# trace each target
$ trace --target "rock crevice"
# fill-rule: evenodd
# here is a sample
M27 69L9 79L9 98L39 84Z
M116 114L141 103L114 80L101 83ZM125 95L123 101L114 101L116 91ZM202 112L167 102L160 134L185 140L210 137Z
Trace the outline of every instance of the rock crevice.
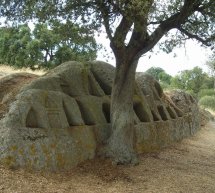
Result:
M70 168L85 160L94 158L99 148L106 142L110 135L110 103L111 87L113 82L115 68L104 62L95 61L86 63L70 62L65 63L55 68L45 75L30 81L16 92L11 102L6 104L8 109L1 118L0 123L0 162L12 167L25 167L33 169L62 170ZM135 148L138 153L153 151L169 145L184 138L194 134L200 127L199 112L196 101L189 95L181 91L176 91L173 93L166 95L156 80L147 74L139 73L136 77L136 85L134 99L135 130L136 138ZM2 94L1 99L5 98Z

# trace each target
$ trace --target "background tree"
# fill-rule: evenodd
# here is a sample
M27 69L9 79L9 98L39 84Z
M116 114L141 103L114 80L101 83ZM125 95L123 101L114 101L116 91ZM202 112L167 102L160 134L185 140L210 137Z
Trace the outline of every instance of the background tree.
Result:
M38 58L35 58L35 57L31 59L31 51L29 48L31 47L30 44L32 40L30 28L26 25L19 25L21 26L13 27L6 27L0 28L0 62L3 64L9 64L14 65L18 67L27 67L29 62L33 65L37 62ZM33 50L34 53L35 51L35 56L37 55L39 58L39 50Z
M159 80L159 74L163 72L165 72L162 68L158 67L153 67L149 68L146 72L147 73L154 77L158 82Z
M159 73L159 80L161 83L165 83L169 85L171 82L172 76L168 74L164 71L164 72Z
M212 77L212 76L207 74L201 87L203 89L214 89L214 77Z
M33 33L27 25L20 25L9 27L4 27L0 28L0 64L8 64L17 67L29 67L34 69L36 65L41 68L47 68L54 67L66 61L73 60L85 61L95 59L97 51L99 47L96 43L93 34L90 30L86 29L83 26L82 28L68 21L69 22L63 23L56 22L47 24L41 23L37 23L34 28Z
M179 45L188 38L196 39L204 45L209 47L215 36L215 27L214 23L215 15L215 0L169 0L165 1L155 0L134 0L130 1L126 0L83 0L63 1L57 0L53 1L31 0L13 1L1 0L0 7L1 14L9 18L24 20L34 18L45 20L52 20L61 19L72 20L83 25L96 28L103 24L110 42L110 46L112 49L116 59L116 70L111 99L111 117L112 133L106 147L106 154L112 157L116 163L131 163L135 164L137 160L136 154L133 146L134 142L134 124L133 101L135 73L139 58L150 50L165 36L163 44L163 50L170 52L175 45ZM171 29L177 29L170 33Z
M215 54L213 55L212 55L206 63L206 64L210 71L210 73L212 76L214 80L214 86L213 86L215 90Z
M155 79L161 83L170 84L172 76L171 78L171 75L167 74L164 69L163 69L159 67L153 67L149 68L146 72L147 73L154 77Z
M208 75L202 71L202 69L198 67L195 67L191 70L185 70L180 72L179 74L172 78L171 83L172 86L176 88L182 89L188 91L193 92L193 94L197 95L200 91L202 89L209 89L211 85Z
M41 50L44 54L44 58L43 62L45 66L49 67L52 66L56 66L66 61L73 60L83 61L92 60L96 58L96 53L99 47L96 42L93 36L92 30L87 29L83 27L79 27L68 20L66 23L61 23L58 21L54 21L48 25L46 24L36 24L33 33L34 38L39 41L39 46Z
M33 33L33 35L35 39L38 43L37 47L38 46L41 52L43 52L43 62L46 67L51 66L52 63L53 65L54 56L57 49L58 43L60 40L60 34L56 34L52 29L48 29L48 25L46 24L36 24Z

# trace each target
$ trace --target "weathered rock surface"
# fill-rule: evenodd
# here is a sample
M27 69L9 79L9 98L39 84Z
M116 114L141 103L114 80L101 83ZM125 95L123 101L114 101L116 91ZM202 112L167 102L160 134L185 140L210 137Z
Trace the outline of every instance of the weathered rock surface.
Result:
M70 168L85 160L94 158L96 154L109 137L111 132L110 127L110 103L111 87L114 76L114 67L106 63L97 61L85 63L71 62L64 63L43 76L34 80L22 88L11 102L8 109L0 121L0 162L12 167L25 167L35 169L62 170ZM134 104L136 139L135 148L140 153L155 150L169 145L174 142L194 134L200 128L199 114L197 104L193 98L183 92L175 93L170 98L164 94L158 82L148 75L138 74L136 81L136 85L134 99Z
M0 119L2 118L4 114L8 111L9 105L15 98L15 97L19 91L23 86L24 85L30 83L32 80L37 78L38 76L33 74L25 73L13 73L15 74L8 75L4 77L0 78Z

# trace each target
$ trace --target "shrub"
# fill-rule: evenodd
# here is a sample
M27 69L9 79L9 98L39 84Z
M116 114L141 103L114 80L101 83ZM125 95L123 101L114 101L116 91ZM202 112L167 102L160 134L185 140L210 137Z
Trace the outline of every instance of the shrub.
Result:
M163 90L167 90L172 89L170 85L164 82L159 82Z
M199 105L203 107L203 108L207 108L212 110L215 111L215 96L206 96L202 97L199 101Z
M198 94L198 98L200 99L205 96L215 96L215 90L213 89L204 89L200 90L200 92Z
M185 90L185 92L189 94L195 98L196 100L197 98L197 94L192 90Z

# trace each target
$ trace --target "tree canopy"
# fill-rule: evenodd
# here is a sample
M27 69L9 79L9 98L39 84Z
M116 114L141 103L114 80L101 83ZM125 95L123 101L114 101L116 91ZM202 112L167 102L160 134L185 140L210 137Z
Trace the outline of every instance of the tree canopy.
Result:
M215 77L215 53L212 55L211 56L207 62L206 63L206 64L210 71L210 74Z
M165 70L159 67L152 67L150 68L145 72L151 75L157 80L163 83L170 84L171 80L172 77L168 74L165 72Z
M82 61L91 60L96 58L97 50L99 46L97 45L92 33L87 29L83 27L79 27L71 22L62 23L55 21L57 22L47 24L43 23L39 23L35 24L33 31L29 28L27 24L22 24L15 26L4 27L0 28L0 64L8 64L17 67L29 67L33 69L37 66L37 67L42 68L48 68L56 66L66 61L73 60L77 60Z
M208 89L213 87L213 84L210 83L214 81L211 81L207 74L203 72L201 68L197 67L195 67L191 70L185 70L180 72L179 74L172 78L171 83L172 86L176 88L182 89L188 91L193 92L193 94L197 94L199 93L201 89Z
M64 1L60 0L48 1L24 0L20 1L16 0L10 1L2 0L0 4L0 13L3 15L16 21L22 21L28 19L33 19L41 21L66 20L71 20L83 25L93 27L98 27L104 25L108 36L111 41L112 49L116 52L119 48L138 53L138 57L151 49L164 35L169 37L164 40L163 49L169 52L174 47L190 37L199 41L204 45L210 45L214 40L214 7L215 2L212 0L169 0L164 1L156 0L149 0L145 1L137 0L130 1L126 0L104 0L90 0L86 1L82 0ZM125 42L127 34L132 31L130 41ZM177 29L176 35L167 32L172 29Z
M50 1L46 0L10 0L2 0L0 3L0 13L10 19L21 21L31 19L42 21L47 21L66 20L73 21L80 25L87 27L89 29L98 29L103 25L110 41L110 45L116 58L116 70L114 82L112 89L111 102L111 122L112 132L104 150L106 155L112 157L116 163L137 163L137 157L133 146L134 134L134 120L133 97L135 86L135 73L138 61L141 56L153 49L154 46L160 42L160 46L164 51L169 52L176 46L191 38L196 40L205 46L213 46L215 38L215 0L209 0L131 0L57 0Z

